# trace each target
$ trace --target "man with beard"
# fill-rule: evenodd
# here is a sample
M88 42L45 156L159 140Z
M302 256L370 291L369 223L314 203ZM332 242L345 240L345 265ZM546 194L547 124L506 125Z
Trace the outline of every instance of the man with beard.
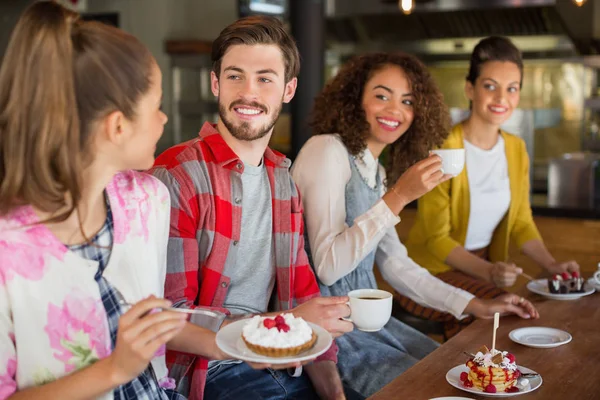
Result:
M169 187L172 200L171 222L165 295L178 307L211 307L229 314L228 322L236 318L280 310L291 310L294 315L322 326L336 337L352 329L352 324L340 319L351 314L345 297L319 298L319 288L304 251L302 206L299 194L289 172L290 161L267 146L284 102L288 103L294 97L299 69L299 54L294 42L277 19L268 17L247 17L225 28L213 43L212 58L211 88L219 103L219 119L216 125L204 124L197 138L171 148L158 157L151 172ZM326 353L304 368L306 373L296 378L286 371L260 370L234 360L218 360L194 359L183 353L168 353L171 376L178 380L178 389L192 399L239 399L244 398L345 399L343 388L335 365L337 348L334 344Z

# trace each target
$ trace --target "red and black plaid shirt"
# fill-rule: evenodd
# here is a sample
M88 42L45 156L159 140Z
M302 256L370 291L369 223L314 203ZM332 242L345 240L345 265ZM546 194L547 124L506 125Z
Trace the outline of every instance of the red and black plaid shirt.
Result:
M237 253L240 236L242 212L241 208L243 163L223 139L213 125L206 123L199 132L199 137L171 148L159 156L150 172L166 184L171 194L171 216L165 296L176 305L191 307L197 306L210 307L226 312L222 307L229 288L230 278L222 274L228 264L235 265L237 258L244 255ZM273 232L276 273L276 289L279 309L286 310L321 294L304 249L302 202L298 190L289 173L290 160L281 154L267 148L264 155L264 161L271 187ZM172 376L189 384L189 400L202 399L206 378L208 360L174 352L167 352L167 362ZM337 348L335 344L319 359L336 361Z

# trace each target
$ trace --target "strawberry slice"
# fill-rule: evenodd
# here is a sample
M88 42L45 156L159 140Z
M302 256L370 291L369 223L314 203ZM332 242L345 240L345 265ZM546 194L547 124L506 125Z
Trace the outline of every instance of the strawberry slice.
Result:
M463 382L467 380L468 376L467 372L461 372L460 376L460 380Z
M285 324L285 320L283 316L280 314L281 315L277 315L274 320L275 320L275 321L278 325L281 324Z
M510 363L514 363L515 361L515 356L513 354L509 353L505 356L509 359Z
M268 318L263 321L263 325L268 329L270 329L276 327L277 324L275 320L273 319Z
M571 279L571 275L567 272L563 272L561 275L563 279L563 280L567 280Z
M278 326L277 324L277 328L281 333L281 331L285 332L289 332L290 330L290 329L289 325L285 324L279 324Z

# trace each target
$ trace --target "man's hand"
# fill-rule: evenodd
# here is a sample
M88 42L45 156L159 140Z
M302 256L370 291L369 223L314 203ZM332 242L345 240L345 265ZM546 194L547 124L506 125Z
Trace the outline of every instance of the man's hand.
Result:
M347 296L341 296L339 297L320 297L314 298L298 306L290 311L297 317L301 317L307 321L317 324L325 329L335 338L353 330L353 324L340 318L349 317L351 312L349 307L346 303L350 300Z
M346 400L343 387L336 365L333 361L320 361L304 367L320 399L327 400Z
M494 314L497 312L502 315L515 314L525 319L535 319L539 318L539 313L532 303L522 297L512 293L508 293L503 295L499 296L494 299L483 299L473 298L468 304L464 311L466 313L474 315L478 318L489 319L493 318Z

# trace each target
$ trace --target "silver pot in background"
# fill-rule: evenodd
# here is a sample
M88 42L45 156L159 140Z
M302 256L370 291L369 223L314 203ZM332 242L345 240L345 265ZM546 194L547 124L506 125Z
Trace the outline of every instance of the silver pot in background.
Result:
M551 207L581 209L600 209L600 154L579 152L581 153L567 153L558 158L550 160L548 174L548 205Z

